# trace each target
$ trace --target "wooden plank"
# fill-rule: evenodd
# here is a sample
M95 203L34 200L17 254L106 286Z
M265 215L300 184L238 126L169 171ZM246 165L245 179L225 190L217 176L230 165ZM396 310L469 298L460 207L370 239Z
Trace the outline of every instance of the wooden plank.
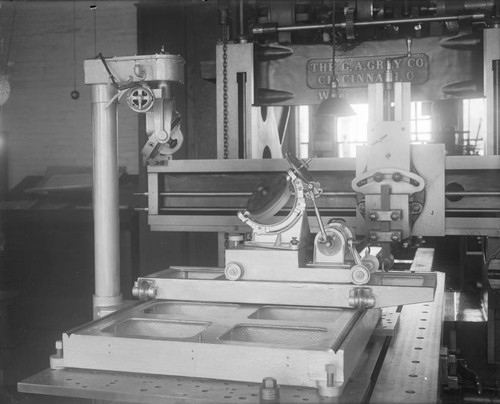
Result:
M412 272L430 272L432 269L434 254L434 248L418 248L415 254L410 270Z
M434 302L429 303L405 306L401 312L399 329L397 334L392 340L388 350L375 387L369 403L428 403L439 402L439 363L444 303L444 273L438 273L438 282Z

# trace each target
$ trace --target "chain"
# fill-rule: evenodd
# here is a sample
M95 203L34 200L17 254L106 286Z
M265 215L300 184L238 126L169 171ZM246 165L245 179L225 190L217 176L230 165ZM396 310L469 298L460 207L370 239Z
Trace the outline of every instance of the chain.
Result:
M223 45L223 158L228 160L229 154L229 119L228 86L228 47L229 31L230 5L229 0L219 0L219 15L220 19L219 22L221 26L221 38Z
M229 115L228 108L229 110L228 99L228 73L227 68L228 64L227 61L228 57L227 53L228 31L228 25L224 24L222 29L223 49L223 158L228 160L229 154Z

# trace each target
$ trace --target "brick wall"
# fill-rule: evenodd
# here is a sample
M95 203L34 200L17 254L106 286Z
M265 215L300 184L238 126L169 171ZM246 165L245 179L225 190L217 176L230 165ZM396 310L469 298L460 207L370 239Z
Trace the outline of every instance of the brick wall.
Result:
M7 47L12 19L15 14L9 60L14 63L10 70L11 96L0 112L3 134L7 141L8 155L9 184L11 188L27 175L41 175L49 166L92 166L91 122L90 117L90 89L84 85L83 61L101 52L105 56L123 56L136 54L137 45L136 10L134 1L16 1L2 3L0 14L5 47ZM126 167L129 173L138 173L137 115L128 109L127 105L120 105L119 110L119 146L120 166ZM76 11L76 86L81 98L72 101L70 94L73 89L74 72L73 53L73 4ZM1 60L5 58L8 49L4 48ZM94 12L90 8L90 4L98 4ZM94 26L97 34L94 41Z

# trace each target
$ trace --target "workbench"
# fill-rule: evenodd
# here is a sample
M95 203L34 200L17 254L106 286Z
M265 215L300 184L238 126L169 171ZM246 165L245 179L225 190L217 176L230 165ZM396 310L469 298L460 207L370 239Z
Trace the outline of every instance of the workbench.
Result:
M430 403L439 401L439 363L444 305L444 273L438 273L438 281L434 302L383 309L381 322L372 337L354 373L347 384L341 399L320 397L316 389L290 386L280 386L280 399L282 403L326 403L333 402L350 403L354 402L385 403ZM150 404L181 403L259 403L259 384L206 379L197 379L182 377L85 370L65 368L56 370L47 369L19 383L18 388L20 392L100 400L105 403L146 403Z

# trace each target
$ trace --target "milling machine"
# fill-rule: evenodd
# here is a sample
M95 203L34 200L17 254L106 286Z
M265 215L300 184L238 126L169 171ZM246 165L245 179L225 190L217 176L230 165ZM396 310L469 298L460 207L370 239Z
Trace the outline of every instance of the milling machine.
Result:
M297 73L325 63L324 49L311 55L312 45L289 46L230 41L225 37L217 47L218 160L174 160L171 155L181 147L180 118L170 97L170 85L183 82L183 59L169 54L86 60L86 83L92 86L92 111L95 148L94 178L96 253L96 287L93 322L64 333L50 369L19 384L20 391L130 402L231 402L243 400L257 402L339 401L412 402L437 401L444 275L430 270L432 259L420 263L418 254L410 271L392 271L392 246L414 237L465 234L498 237L500 224L498 217L488 215L488 207L498 202L498 189L474 189L479 177L498 174L500 161L497 157L446 157L443 144L411 145L410 136L411 83L410 75L398 79L390 62L382 64L382 81L365 86L370 110L367 145L358 149L356 159L320 158L305 161L288 152L284 160L280 121L288 119L290 105L303 103L308 94L299 87L282 93L259 91L258 83L293 83ZM148 141L142 152L148 168L148 221L153 231L220 232L220 267L174 267L137 279L132 292L142 303L132 306L120 299L119 280L117 213L116 159L116 104L123 96L134 111L146 114ZM405 16L393 24L487 22L496 8L487 4L480 14L465 9L441 10L436 15ZM429 39L414 40L412 52L398 38L395 49L382 56L383 61L407 59L407 66L432 65L423 47ZM357 1L359 21L348 6L344 10L345 23L333 24L351 36L356 27L394 26L384 19L363 20L368 2ZM267 24L253 27L253 35L281 35L287 32L330 28L325 22L321 27L305 24L281 27ZM500 57L487 46L500 37L500 29L493 26L483 29L485 64ZM367 55L340 54L342 67L368 62ZM463 200L486 195L480 218ZM269 52L278 50L291 53L287 68L280 57L268 60ZM488 246L489 266L498 264L491 252L498 241L494 237ZM492 74L485 71L485 93L490 98ZM464 185L458 193L447 188L451 182ZM492 129L490 150L496 143ZM347 76L340 84L349 89ZM419 74L419 70L406 69L406 73ZM421 249L421 258L432 252Z

